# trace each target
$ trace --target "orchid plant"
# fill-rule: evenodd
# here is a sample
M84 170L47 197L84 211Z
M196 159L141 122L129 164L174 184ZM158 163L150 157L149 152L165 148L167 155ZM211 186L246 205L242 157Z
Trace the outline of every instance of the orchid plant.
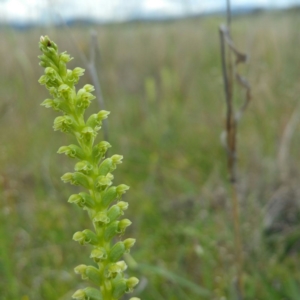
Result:
M113 177L112 173L121 162L123 157L120 155L104 156L111 146L106 140L95 144L97 134L101 127L102 121L108 117L109 112L103 110L85 119L84 113L95 97L92 93L94 89L93 85L87 84L77 91L75 87L85 70L78 67L72 70L67 69L66 65L72 58L65 52L59 53L57 45L47 36L42 36L39 43L39 47L43 54L39 57L41 66L45 69L45 74L39 79L39 83L46 86L52 98L44 100L42 105L63 114L55 118L53 127L55 131L59 131L71 134L78 143L60 147L58 153L63 153L73 159L78 159L73 172L66 173L60 178L66 183L80 186L86 190L70 196L68 202L76 205L86 211L92 223L92 228L77 232L73 235L73 239L81 245L90 245L92 249L89 257L94 261L94 265L79 265L74 269L77 274L81 275L82 279L91 281L96 287L88 287L77 290L71 298L79 300L119 300L126 292L132 292L139 280L134 277L127 278L124 272L127 267L125 261L121 260L124 253L129 252L136 239L130 238L114 242L114 237L121 237L132 222L127 218L120 219L128 207L128 203L121 200L122 195L130 188L124 184L113 186ZM131 300L138 300L138 298L131 298Z

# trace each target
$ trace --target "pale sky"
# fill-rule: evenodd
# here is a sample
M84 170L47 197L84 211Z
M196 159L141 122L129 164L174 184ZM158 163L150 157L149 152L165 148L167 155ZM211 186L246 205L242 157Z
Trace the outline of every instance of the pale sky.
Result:
M170 16L179 16L188 13L204 13L224 8L227 0L0 0L0 22L25 22L29 21L36 22L43 20L46 22L56 16L60 15L65 19L73 17L88 17L103 20L101 21L124 20L133 16L143 16L156 14ZM231 0L232 7L236 6L251 5L265 8L270 7L282 7L296 4L300 4L300 0Z

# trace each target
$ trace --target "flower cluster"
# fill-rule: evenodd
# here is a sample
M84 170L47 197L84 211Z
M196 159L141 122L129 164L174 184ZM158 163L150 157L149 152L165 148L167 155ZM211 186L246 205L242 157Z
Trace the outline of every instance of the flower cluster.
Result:
M85 280L89 280L99 288L89 287L78 290L72 295L73 299L82 300L118 300L127 292L131 292L138 283L138 279L134 277L126 278L124 272L128 266L121 258L124 253L129 252L136 239L128 238L113 244L113 239L123 234L132 221L125 218L120 219L128 207L128 203L121 200L122 195L130 188L124 184L112 187L113 177L112 173L118 164L122 163L122 155L116 155L106 158L105 154L111 146L108 142L104 141L94 144L97 134L101 127L103 120L107 118L109 112L103 110L90 116L86 121L83 114L95 97L92 93L95 87L88 84L76 91L75 87L85 70L79 67L72 70L67 69L66 64L72 59L66 52L60 53L55 43L46 36L40 38L39 47L43 54L39 57L41 66L45 68L45 73L39 80L40 84L45 85L52 97L51 99L47 99L41 104L47 108L51 108L63 114L54 120L53 129L69 133L75 137L78 143L60 147L57 153L63 153L71 158L79 160L75 165L74 172L65 173L62 177L62 181L81 186L87 191L71 195L67 201L87 211L93 225L93 230L87 229L74 234L73 239L81 245L88 244L92 246L90 258L95 262L95 266L80 265L75 268L75 273L79 274Z

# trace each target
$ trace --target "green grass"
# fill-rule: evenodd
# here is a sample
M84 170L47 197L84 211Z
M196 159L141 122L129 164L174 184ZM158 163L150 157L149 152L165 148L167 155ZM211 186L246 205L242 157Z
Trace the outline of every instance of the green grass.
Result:
M131 255L139 265L128 272L148 280L146 287L139 296L142 300L183 299L235 299L231 284L234 273L234 246L232 220L226 172L226 157L219 138L224 126L224 101L219 50L218 26L223 18L204 18L165 23L114 25L97 28L102 59L99 63L101 82L107 110L111 111L109 122L109 142L114 146L109 154L122 153L125 161L116 174L116 183L123 182L132 187L126 196L130 206L128 216L133 222L128 234L138 239ZM66 30L51 28L18 32L8 29L1 29L0 110L0 222L0 300L70 299L74 290L82 285L81 279L75 276L72 269L80 263L88 262L87 251L72 241L73 233L89 226L86 216L80 210L66 203L71 187L64 186L59 177L73 166L68 158L55 154L58 148L71 142L69 137L51 130L54 115L38 106L48 95L37 82L43 70L38 66L38 42L40 35L47 34L60 45L60 50L67 50L81 67L78 54ZM241 124L239 134L239 171L245 265L245 283L246 299L297 300L300 290L299 252L280 259L280 247L268 248L262 237L263 209L278 185L279 177L276 160L279 143L283 130L299 100L300 90L299 17L291 12L240 17L233 21L233 35L239 49L246 50L250 55L250 63L243 71L253 88L253 100ZM300 136L297 130L293 138L289 163L295 170L294 180L299 174ZM88 53L88 28L72 28L73 33L83 50ZM95 100L90 110L100 110ZM90 82L88 74L83 80Z

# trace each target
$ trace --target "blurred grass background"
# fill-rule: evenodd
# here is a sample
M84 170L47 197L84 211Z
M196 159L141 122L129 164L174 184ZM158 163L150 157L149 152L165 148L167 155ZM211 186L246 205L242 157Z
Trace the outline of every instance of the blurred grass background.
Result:
M225 111L219 47L218 25L224 21L220 16L164 23L134 23L96 27L102 57L97 63L107 110L112 111L109 120L109 141L113 146L111 153L124 154L124 162L114 174L116 184L123 183L132 186L125 199L131 204L126 216L134 222L125 236L138 238L131 254L138 265L137 269L127 271L142 279L143 287L137 296L145 300L200 299L226 300L234 299L233 280L235 272L234 244L230 198L227 180L226 157L220 142L220 135L223 129ZM60 146L72 143L71 138L52 130L55 113L39 106L49 94L37 82L43 71L38 65L38 42L40 35L48 35L58 44L61 51L67 50L74 58L70 67L84 66L70 36L70 31L63 28L33 29L22 32L3 27L0 31L1 44L0 99L0 296L0 300L70 299L75 289L85 285L72 271L80 263L90 263L89 251L72 241L73 232L90 227L90 222L81 210L69 205L66 200L75 188L62 184L60 176L73 168L73 160L55 153ZM290 11L237 17L233 20L232 33L238 48L250 54L250 63L241 70L252 85L253 99L241 123L239 134L239 187L245 262L245 299L300 300L299 214L292 224L287 224L288 229L272 235L271 243L263 228L270 198L281 186L277 158L280 141L286 125L299 102L300 88L300 56L299 13ZM298 126L293 136L287 165L292 174L284 184L298 194L300 137ZM89 27L81 26L70 28L83 52L89 53ZM94 101L89 112L99 110L98 102ZM87 73L79 86L91 81ZM299 198L295 196L291 203L299 203Z

